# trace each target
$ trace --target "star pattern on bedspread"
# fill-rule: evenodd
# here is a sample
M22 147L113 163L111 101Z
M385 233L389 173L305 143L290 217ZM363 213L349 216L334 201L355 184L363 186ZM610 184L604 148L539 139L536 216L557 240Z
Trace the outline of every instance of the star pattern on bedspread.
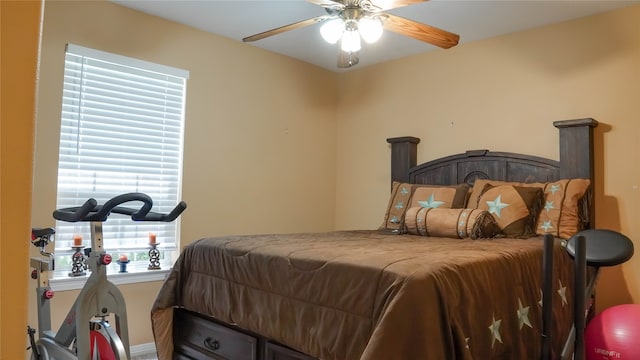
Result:
M396 224L400 222L398 218L395 216L393 216L389 221L392 223Z
M561 280L557 280L559 281L559 290L557 290L557 292L561 298L562 300L562 307L563 307L568 304L566 293L567 287L562 284Z
M501 195L498 195L495 200L491 201L486 201L487 204L489 208L489 213L496 214L496 216L501 217L501 210L504 208L509 206L509 204L503 203L501 201Z
M404 203L401 201L400 201L394 206L398 209L403 209L404 207Z
M409 190L405 187L402 187L400 191L400 192L402 195L406 195L409 194Z
M426 208L436 208L440 206L445 203L442 201L436 201L434 197L434 196L433 192L426 201L418 201L418 203L421 207Z
M495 319L495 315L496 314L492 315L492 322L490 326L488 327L491 333L492 343L492 349L497 339L500 343L503 343L500 332L500 328L502 320L497 320Z
M517 311L517 315L519 323L519 329L521 330L523 326L523 325L527 325L528 327L533 328L529 318L529 312L530 306L524 307L520 298L518 296L518 302L519 306Z
M545 206L544 204L544 208L547 212L547 213L551 210L555 208L553 204L553 201L546 201Z
M561 298L561 303L563 308L565 307L564 306L568 304L567 295L566 296L567 288L567 287L563 285L561 280L558 280L559 284L559 288L557 291L558 294ZM543 291L544 290L540 289L540 299L538 302L539 306L543 307Z

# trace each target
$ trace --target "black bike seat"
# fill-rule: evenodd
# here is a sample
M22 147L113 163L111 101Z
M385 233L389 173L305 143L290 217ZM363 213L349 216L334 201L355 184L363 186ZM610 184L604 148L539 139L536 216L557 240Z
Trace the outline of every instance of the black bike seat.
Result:
M47 236L55 234L55 232L54 228L32 228L32 234L35 238L39 238L45 236Z
M581 236L585 237L586 249L586 261L588 266L613 266L621 264L627 261L633 256L634 250L633 242L626 236L616 231L601 229L588 229L577 233L569 239L566 247L569 254L575 258L576 237Z

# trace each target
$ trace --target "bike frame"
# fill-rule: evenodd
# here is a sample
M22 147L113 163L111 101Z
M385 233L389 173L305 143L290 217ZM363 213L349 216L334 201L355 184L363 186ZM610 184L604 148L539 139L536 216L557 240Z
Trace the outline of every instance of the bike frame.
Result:
M50 299L45 297L45 293L50 290L48 276L42 276L41 273L47 274L53 269L51 256L47 261L32 259L32 266L38 270L38 287L36 291L37 298L39 335L41 346L47 347L47 353L57 359L61 355L65 359L91 359L90 326L91 322L98 318L103 319L109 316L113 315L115 319L115 328L103 326L118 360L125 360L130 358L130 349L125 301L121 291L111 282L107 279L106 268L110 261L110 256L103 251L102 222L93 220L90 224L91 232L91 251L87 260L91 273L86 282L57 332L51 331L51 322ZM76 355L69 350L75 340ZM56 355L51 354L51 347L60 347L55 351Z

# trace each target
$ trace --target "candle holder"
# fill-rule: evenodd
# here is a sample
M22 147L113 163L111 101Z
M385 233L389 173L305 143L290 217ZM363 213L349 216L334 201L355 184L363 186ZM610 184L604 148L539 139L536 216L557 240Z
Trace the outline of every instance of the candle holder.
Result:
M160 251L156 248L160 244L156 242L152 243L149 243L150 248L148 253L149 257L149 264L148 269L151 270L157 270L161 269L160 264Z
M127 264L131 261L129 260L124 261L120 260L115 261L119 264L120 268L119 273L127 273Z
M72 255L72 261L71 272L68 273L68 275L73 277L86 275L85 269L87 269L86 258L83 253L84 245L73 245L72 248L75 251Z

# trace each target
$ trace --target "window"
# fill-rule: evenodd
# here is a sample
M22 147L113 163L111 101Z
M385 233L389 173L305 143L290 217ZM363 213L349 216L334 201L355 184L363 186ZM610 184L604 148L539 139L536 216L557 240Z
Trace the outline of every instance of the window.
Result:
M65 58L64 81L61 121L56 209L79 206L90 198L94 198L101 204L116 195L131 192L143 192L154 200L152 211L167 213L180 201L182 164L185 94L187 71L73 45L67 45ZM131 261L129 268L147 269L149 233L157 234L163 269L170 266L179 244L179 220L170 223L152 222L133 222L130 218L113 214L103 225L103 241L105 250L113 255L127 254ZM58 275L66 277L70 269L74 235L82 235L86 247L90 246L90 231L88 222L71 223L58 221L56 225L56 268ZM138 207L142 204L133 202L124 206Z

